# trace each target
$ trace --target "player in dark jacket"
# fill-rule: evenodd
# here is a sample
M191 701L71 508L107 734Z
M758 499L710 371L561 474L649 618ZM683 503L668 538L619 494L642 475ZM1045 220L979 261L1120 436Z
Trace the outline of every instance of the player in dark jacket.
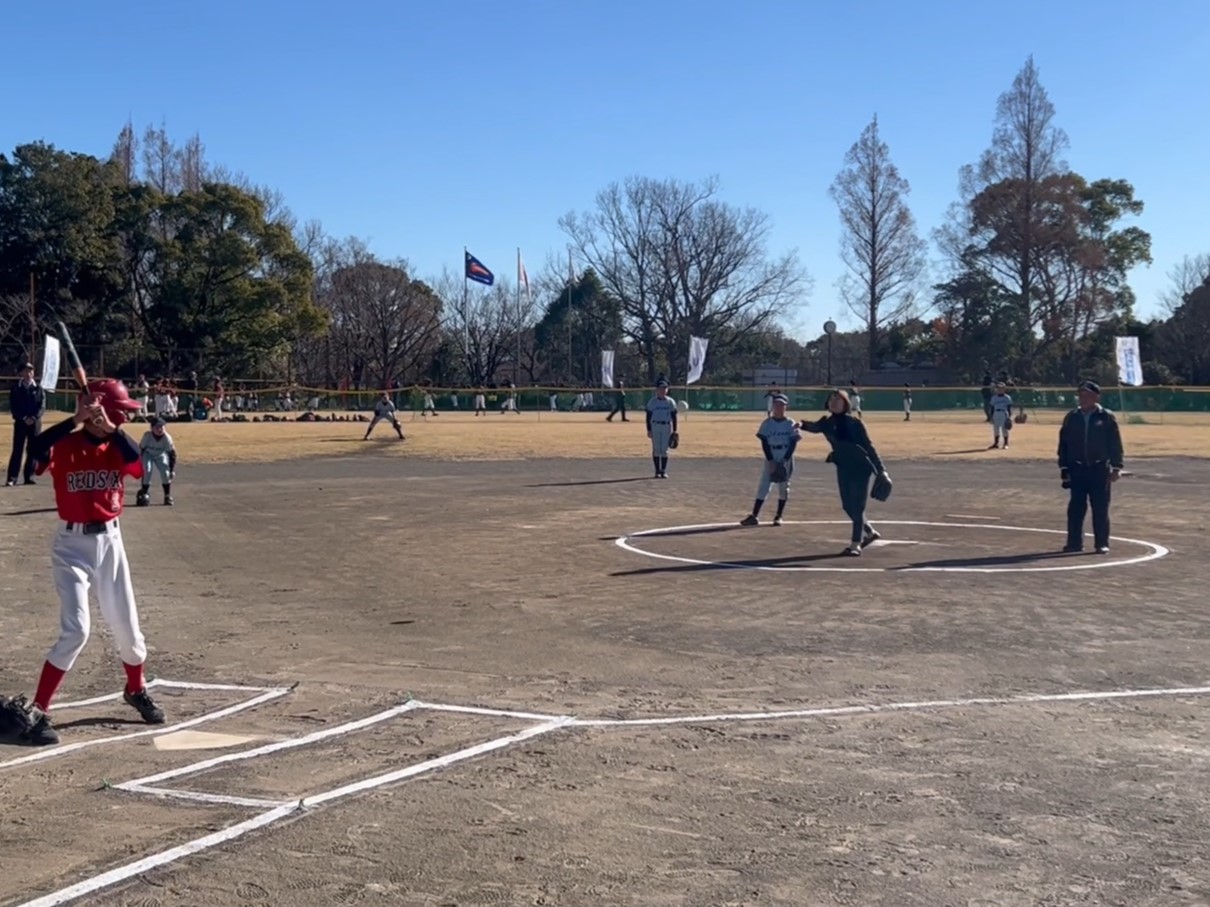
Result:
M19 379L13 383L10 393L10 408L13 418L12 450L8 466L6 486L17 485L19 475L23 474L24 484L29 485L35 484L34 473L33 440L41 432L41 420L45 407L45 395L43 389L34 379L34 366L26 362L21 369ZM25 461L23 471L21 470L23 453Z
M1083 528L1087 508L1091 505L1095 548L1098 554L1109 553L1111 485L1119 479L1123 465L1123 448L1119 427L1113 413L1100 406L1100 387L1093 381L1085 381L1078 389L1079 406L1066 415L1059 433L1058 456L1062 487L1071 491L1067 514L1067 543L1063 550L1068 553L1082 551L1084 542Z
M836 390L828 397L827 405L830 415L813 422L803 422L800 427L804 431L823 435L832 448L827 461L835 464L842 508L852 521L851 543L844 553L849 556L860 556L862 549L880 537L871 524L865 520L865 512L870 490L870 481L873 476L886 474L885 467L874 447L864 423L851 415L851 406L848 394L842 390Z

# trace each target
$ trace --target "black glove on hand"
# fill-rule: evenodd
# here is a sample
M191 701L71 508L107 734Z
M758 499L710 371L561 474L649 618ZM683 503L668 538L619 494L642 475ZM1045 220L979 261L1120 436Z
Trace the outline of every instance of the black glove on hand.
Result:
M1061 487L1064 489L1071 489L1071 482L1069 473L1067 469L1061 469L1060 473L1061 483Z

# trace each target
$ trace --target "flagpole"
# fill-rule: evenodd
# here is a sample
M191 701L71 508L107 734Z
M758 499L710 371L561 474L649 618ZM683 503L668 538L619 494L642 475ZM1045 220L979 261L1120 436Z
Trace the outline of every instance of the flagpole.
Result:
M569 264L568 300L567 313L568 343L568 358L569 378L574 380L573 346L572 341L573 292L574 274L574 268L571 247L568 248Z
M471 368L471 362L469 344L469 325L467 312L468 306L468 281L466 260L469 253L468 247L464 247L464 290L463 297L462 314L464 326L464 353L468 370L467 380L473 382L474 376L470 374Z
M517 275L516 298L516 329L517 333L516 340L517 350L514 371L514 383L517 387L519 395L520 381L521 340L521 264L521 248L517 247Z

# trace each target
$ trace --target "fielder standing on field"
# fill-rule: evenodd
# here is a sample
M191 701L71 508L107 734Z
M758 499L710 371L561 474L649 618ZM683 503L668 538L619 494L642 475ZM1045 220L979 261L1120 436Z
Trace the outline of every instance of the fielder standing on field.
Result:
M995 393L988 402L990 408L993 427L993 443L989 449L996 449L1000 447L1002 440L1005 450L1009 445L1009 433L1011 426L1013 401L1006 391L1006 386L1004 382L998 382L995 386Z
M404 435L400 424L395 415L396 409L388 391L383 391L379 400L375 403L373 416L363 440L369 440L370 435L378 422L386 420L391 422L400 440L404 440Z
M49 716L51 702L66 674L72 669L90 634L89 590L94 588L102 614L116 641L126 676L124 699L149 724L163 724L166 716L146 691L143 666L148 651L140 626L127 558L118 521L124 506L124 478L143 476L139 450L119 426L140 406L121 381L107 379L92 382L79 400L74 416L41 433L34 441L39 472L51 471L60 525L52 546L52 576L60 601L59 636L44 662L32 705L23 698L0 699L0 731L16 732L27 745L50 745L60 742Z
M1067 514L1067 542L1062 551L1070 553L1082 551L1084 546L1083 526L1087 509L1091 506L1095 549L1098 554L1109 554L1111 486L1120 479L1124 456L1120 430L1114 414L1100 405L1100 387L1095 381L1085 381L1078 389L1078 407L1067 414L1059 432L1058 455L1062 487L1071 491Z
M655 469L655 478L667 479L668 450L679 445L677 406L675 402L668 394L668 381L662 378L657 381L655 396L650 399L646 405L647 433L652 442L652 458Z
M773 483L777 483L779 487L778 503L773 525L781 527L793 469L793 453L802 435L795 423L786 417L788 398L781 394L775 394L770 403L772 414L761 423L756 436L760 441L765 460L754 506L750 514L740 524L744 526L759 526L759 514Z
M171 435L166 431L164 421L157 417L152 421L150 430L144 433L139 445L142 462L142 484L136 498L136 506L148 506L150 502L150 486L154 472L159 472L164 496L163 500L164 506L173 506L172 486L177 458L177 452Z

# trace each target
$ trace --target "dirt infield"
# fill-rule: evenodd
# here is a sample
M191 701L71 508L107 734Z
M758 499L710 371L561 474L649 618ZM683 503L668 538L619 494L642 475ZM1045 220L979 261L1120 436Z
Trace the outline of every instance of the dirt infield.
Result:
M366 422L176 423L169 430L181 449L183 463L268 462L315 456L349 456L367 453L470 461L551 458L642 457L648 448L642 413L632 414L629 423L607 423L601 413L494 413L478 418L466 413L447 413L424 419L405 412L400 417L407 440L401 444L388 424L378 424L369 442L363 442ZM981 458L991 441L991 429L978 413L925 412L905 423L901 414L876 412L865 414L875 442L886 458L960 460ZM1210 449L1210 419L1200 414L1156 414L1123 419L1124 440L1131 456L1200 456ZM677 456L689 458L750 457L761 454L753 435L762 417L759 413L720 414L691 412L681 423L683 446ZM1026 424L1014 427L1010 450L996 452L997 459L1053 459L1062 412L1036 411ZM794 418L812 418L814 413L791 413Z
M301 431L315 426L184 426L177 506L132 510L122 519L156 677L186 683L159 689L171 724L152 736L120 702L60 710L61 752L0 746L0 903L165 907L374 904L435 905L1161 905L1210 903L1209 631L1204 616L1208 568L1204 497L1210 463L1180 458L1131 460L1134 476L1116 487L1113 553L1058 557L1063 504L1052 465L980 452L959 465L887 455L896 484L892 500L872 511L886 538L857 560L836 557L845 539L831 472L816 456L802 457L785 526L742 529L760 464L739 458L753 426L708 420L734 455L673 458L669 482L649 481L646 460L554 458L486 463L420 457L422 438L459 437L477 426L407 425L415 441L371 443L325 460L195 466L205 432ZM46 484L9 490L0 509L5 595L0 611L0 692L28 692L56 626L48 553L54 518ZM113 693L122 674L100 629L61 694L66 702ZM628 439L635 425L566 424L555 436ZM874 419L884 449L910 429Z

